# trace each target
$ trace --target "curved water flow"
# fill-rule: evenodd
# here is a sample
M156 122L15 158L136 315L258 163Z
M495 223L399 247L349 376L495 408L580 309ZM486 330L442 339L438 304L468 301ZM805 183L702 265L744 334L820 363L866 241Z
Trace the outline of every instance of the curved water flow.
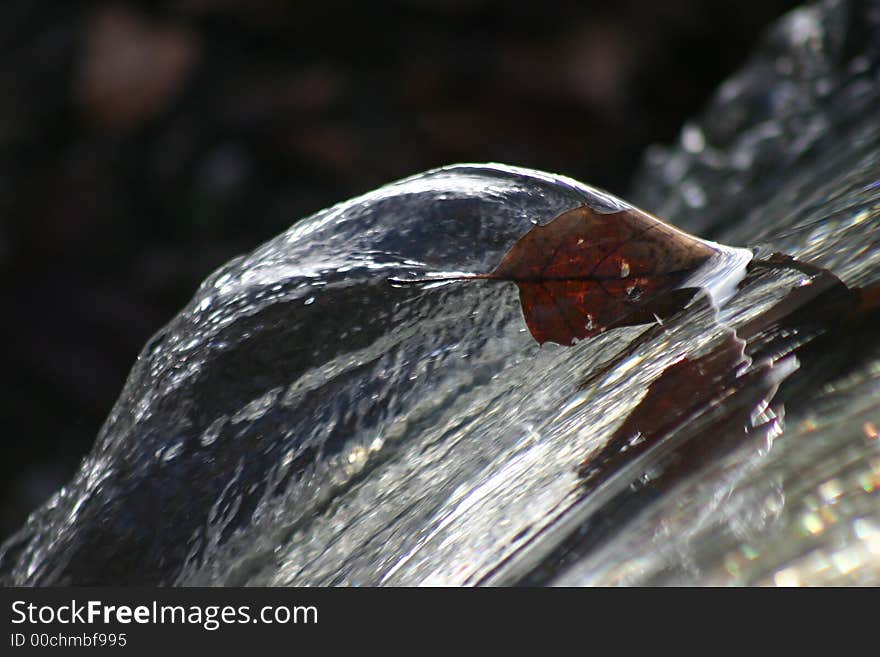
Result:
M878 15L863 3L829 2L797 11L779 23L749 65L723 85L704 115L685 127L679 145L650 153L632 195L635 202L687 231L758 252L743 279L748 252L720 249L732 266L695 283L710 290L661 323L613 329L568 348L536 344L525 327L515 285L448 284L395 287L388 282L442 272L489 273L528 230L582 204L609 214L629 204L565 177L498 165L459 165L421 174L320 212L209 276L186 307L144 347L94 446L75 478L0 549L0 577L4 584L449 584L880 583L880 347L876 330L880 268L880 67Z

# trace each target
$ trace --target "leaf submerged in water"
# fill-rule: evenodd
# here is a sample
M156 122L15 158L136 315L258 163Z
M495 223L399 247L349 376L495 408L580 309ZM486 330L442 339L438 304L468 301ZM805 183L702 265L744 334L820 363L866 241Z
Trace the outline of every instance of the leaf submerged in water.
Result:
M700 431L690 430L689 440L668 450L677 460L665 475L671 482L719 453L726 447L740 444L744 435L768 429L755 423L774 402L783 418L783 405L801 409L823 385L850 372L878 340L876 326L880 318L880 287L849 288L831 271L777 252L766 259L753 261L743 286L748 286L776 271L793 270L806 276L780 300L736 329L729 328L708 352L698 357L688 354L668 367L648 386L645 394L605 444L580 464L578 471L585 485L595 486L609 478L641 454L665 442L688 425L700 425ZM587 386L631 354L629 348L583 383Z

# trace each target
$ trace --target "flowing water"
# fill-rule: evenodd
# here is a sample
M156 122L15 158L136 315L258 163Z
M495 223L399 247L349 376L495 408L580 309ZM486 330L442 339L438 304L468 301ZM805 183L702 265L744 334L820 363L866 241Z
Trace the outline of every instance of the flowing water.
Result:
M876 5L834 2L798 10L780 23L746 68L723 85L704 116L685 127L679 146L649 152L631 200L678 226L721 243L755 248L757 259L744 278L741 268L722 274L733 295L695 297L688 307L660 324L614 329L570 347L534 343L523 320L515 285L474 281L399 287L388 280L444 272L490 272L528 228L584 203L608 213L627 204L570 179L501 165L459 165L408 178L295 223L290 230L209 276L188 306L146 345L80 473L3 546L0 567L4 584L157 583L187 585L635 584L880 583L880 342L873 310L857 310L859 289L880 283L880 31ZM796 257L804 268L770 255L778 250Z

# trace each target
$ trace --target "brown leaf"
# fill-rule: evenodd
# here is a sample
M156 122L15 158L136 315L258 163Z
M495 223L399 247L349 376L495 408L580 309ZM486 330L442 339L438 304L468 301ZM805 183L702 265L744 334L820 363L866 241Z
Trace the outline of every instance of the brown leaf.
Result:
M536 225L512 247L495 270L487 274L436 276L414 280L391 280L396 284L422 283L455 280L490 280L514 282L519 288L523 314L530 332L538 343L552 342L571 346L575 341L594 336L610 328L648 323L676 312L693 296L694 290L680 288L681 284L717 251L712 245L689 235L636 208L604 214L584 205L563 213L545 225Z
M626 463L630 462L688 420L735 389L740 368L748 365L749 361L744 353L745 342L731 332L706 354L697 358L685 357L666 368L650 385L640 403L634 408L605 445L587 458L579 467L579 473L584 482L596 483L596 479L607 478ZM746 405L738 409L746 418L737 417L736 428L740 430L753 407ZM765 387L757 376L752 383L764 391Z
M686 355L669 366L649 385L643 397L605 443L582 462L578 470L584 484L594 487L606 481L642 454L666 441L666 463L662 476L672 483L741 442L746 434L765 435L776 418L782 418L784 406L798 414L827 383L852 372L871 352L878 339L877 325L880 318L880 287L848 288L834 273L818 266L777 253L764 260L753 261L743 287L775 271L791 270L805 275L783 298L734 330L729 328L709 351L700 356ZM633 353L632 346L618 356L609 368L602 368L602 377ZM767 415L764 409L772 402L777 412ZM683 442L669 443L675 435L684 438Z
M534 338L540 343L551 341L570 346L575 340L593 336L613 326L644 323L680 304L682 294L658 304L661 296L671 291L715 252L711 246L672 227L646 213L633 209L604 214L584 206L565 212L547 224L535 226L513 246L490 277L512 281L518 285L525 320Z

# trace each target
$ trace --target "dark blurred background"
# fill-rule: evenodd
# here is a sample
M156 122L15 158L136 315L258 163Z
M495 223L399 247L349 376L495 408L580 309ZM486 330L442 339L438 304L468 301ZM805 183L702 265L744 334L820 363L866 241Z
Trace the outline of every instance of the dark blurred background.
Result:
M33 0L4 0L0 5L0 266L4 330L0 397L4 456L0 481L0 540L20 525L31 510L70 478L110 409L142 344L187 301L202 278L231 257L249 250L311 212L419 170L460 161L499 161L560 172L623 195L646 145L674 140L684 119L698 112L717 84L743 63L767 24L798 3L785 1L619 0L604 2L457 0L399 0L392 2L283 2L279 0L170 0L166 2Z

